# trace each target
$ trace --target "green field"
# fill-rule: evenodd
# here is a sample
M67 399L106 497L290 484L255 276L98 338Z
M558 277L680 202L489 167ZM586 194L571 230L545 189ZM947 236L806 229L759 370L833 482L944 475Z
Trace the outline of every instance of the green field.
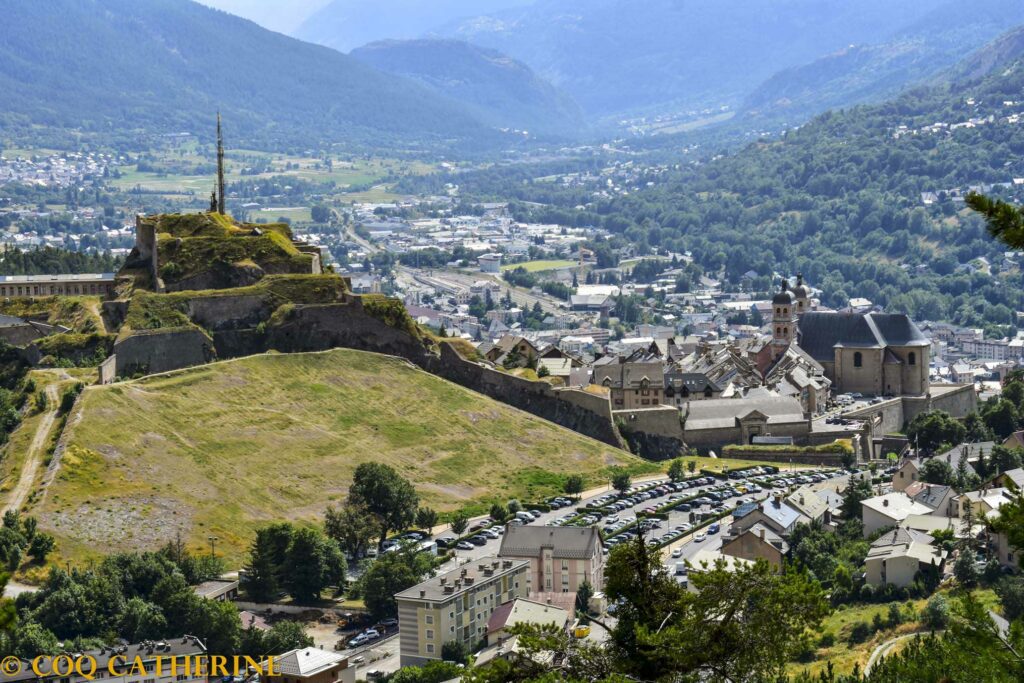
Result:
M121 384L89 387L83 396L81 419L69 420L68 444L57 478L34 509L43 526L58 536L60 556L76 560L113 550L159 546L180 531L193 547L203 547L211 534L232 561L239 561L255 527L277 520L316 521L327 505L344 500L354 467L365 461L387 462L415 483L423 503L442 511L517 497L527 502L556 491L566 473L585 473L589 486L604 483L609 466L628 465L636 474L659 471L654 465L426 373L400 359L350 350L336 350L324 353L256 356Z
M511 270L522 267L528 272L534 273L577 266L578 262L567 260L537 260L520 263L501 265L501 271Z

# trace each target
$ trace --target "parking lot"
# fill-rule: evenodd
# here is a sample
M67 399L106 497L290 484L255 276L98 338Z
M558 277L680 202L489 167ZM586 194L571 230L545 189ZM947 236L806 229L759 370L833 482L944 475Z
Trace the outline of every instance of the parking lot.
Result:
M759 468L748 472L748 476L725 480L702 476L675 483L663 478L637 484L623 496L615 491L594 495L570 506L545 512L539 511L531 525L562 526L599 526L605 539L605 552L640 533L650 545L668 544L667 557L675 547L691 541L695 535L692 529L709 516L728 513L740 504L763 500L776 491L784 491L790 487L825 481L840 473L830 468L802 469L775 472ZM455 549L456 560L443 567L442 571L498 552L504 526L482 519L468 529L466 536L481 536L477 544ZM728 528L725 520L720 520L720 531L706 535L705 548L719 547L721 542L715 539ZM668 520L645 519L646 514L662 511L674 501L678 504L667 511ZM578 511L590 508L598 508L593 512L582 516ZM639 515L644 529L635 526ZM698 499L688 503L683 501L694 497ZM439 537L455 537L449 533Z

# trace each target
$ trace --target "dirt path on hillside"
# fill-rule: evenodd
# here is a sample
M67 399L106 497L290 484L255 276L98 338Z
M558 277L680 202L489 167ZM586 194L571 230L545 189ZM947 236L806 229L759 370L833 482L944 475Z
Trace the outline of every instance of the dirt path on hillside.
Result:
M55 383L46 387L47 409L41 420L31 443L20 473L18 483L10 493L2 511L13 510L19 510L27 500L45 455L46 448L50 434L57 417L60 399L58 392L59 385Z

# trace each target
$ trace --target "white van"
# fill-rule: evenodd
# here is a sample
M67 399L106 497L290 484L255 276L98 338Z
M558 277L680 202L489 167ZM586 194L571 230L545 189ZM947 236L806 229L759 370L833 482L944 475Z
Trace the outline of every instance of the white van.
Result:
M524 511L516 512L516 518L525 523L529 523L535 521L534 516L528 512Z

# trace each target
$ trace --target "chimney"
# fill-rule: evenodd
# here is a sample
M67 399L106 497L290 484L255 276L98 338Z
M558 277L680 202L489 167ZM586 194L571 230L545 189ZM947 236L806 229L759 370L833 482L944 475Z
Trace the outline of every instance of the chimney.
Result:
M760 537L761 541L765 541L766 533L765 529L761 527L760 532Z
M888 507L889 503L889 500L887 499L883 499L883 507Z
M420 594L420 598L425 598L426 594L426 590L421 589L419 592Z

